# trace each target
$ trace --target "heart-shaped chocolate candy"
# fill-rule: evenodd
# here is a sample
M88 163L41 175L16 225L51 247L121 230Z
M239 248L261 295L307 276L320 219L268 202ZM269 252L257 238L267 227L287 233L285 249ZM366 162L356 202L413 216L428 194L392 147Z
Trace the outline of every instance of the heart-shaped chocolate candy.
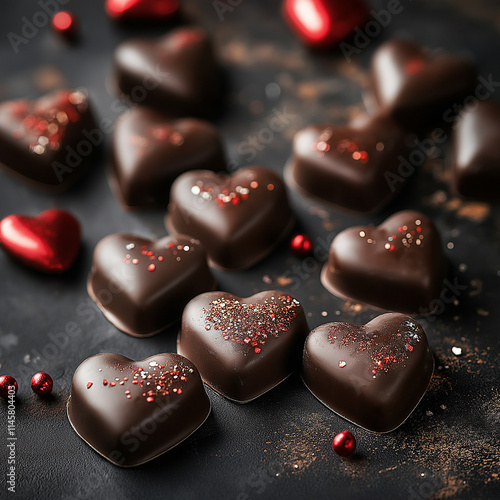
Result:
M357 212L370 213L378 210L393 198L403 183L394 184L391 179L397 172L407 150L405 143L406 132L390 118L380 115L355 124L339 127L324 125L312 125L298 132L294 138L292 156L285 169L285 177L289 186L308 196L317 198L334 206Z
M43 212L35 217L23 215L10 215L0 221L0 244L4 250L27 266L48 273L61 273L66 271L71 267L77 256L80 248L80 225L77 219L67 211L52 209Z
M63 90L54 92L34 101L23 100L7 101L0 104L0 162L13 172L33 182L37 187L52 191L64 191L80 178L100 148L104 138L103 132L97 128L86 95L80 91Z
M479 102L476 107L465 112L460 116L454 129L453 142L453 187L458 194L478 200L491 201L500 201L500 151L498 147L500 139L500 105L492 101Z
M172 18L177 15L179 8L179 0L106 0L106 11L111 18L120 21L159 21Z
M241 298L225 292L213 292L201 294L188 303L182 316L182 328L178 340L178 352L187 357L197 366L204 381L223 396L240 403L246 403L258 397L276 386L291 374L300 364L304 341L308 333L307 322L301 305L296 299L282 292L276 291L264 291L247 298Z
M73 377L71 396L67 408L69 421L79 436L101 455L116 465L127 467L136 466L151 460L179 444L193 433L204 423L210 412L210 402L196 367L187 359L177 354L158 354L137 362L118 354L102 353L86 359L77 369Z
M114 131L113 144L113 182L117 196L129 207L167 204L171 185L176 177L187 170L206 169L221 171L225 169L225 157L220 137L214 126L207 122L195 119L170 120L149 108L138 107L124 113L118 120Z
M368 11L363 0L350 0L349 2L336 0L284 0L282 9L285 19L301 40L306 44L315 48L326 48L337 44L350 35L355 28L363 25L368 17Z
M330 246L328 262L324 265L321 277L323 285L332 293L340 297L361 302L383 309L415 314L432 314L441 292L446 268L446 263L438 230L429 218L419 212L411 211L401 211L388 218L379 227L367 226L360 226L348 228L337 235Z
M313 395L329 408L348 420L366 429L376 432L388 432L397 428L408 418L423 396L432 377L434 364L425 333L420 325L410 317L401 314L389 313L377 317L362 327L346 323L327 323L316 328L308 336L305 344L303 362L303 380Z
M373 56L371 68L372 89L377 104L392 113L393 117L409 130L417 132L425 132L445 122L450 123L456 113L453 106L462 104L465 97L474 94L477 74L473 64L465 58L441 52L430 54L412 41L401 39L393 39L383 44Z
M115 62L117 83L120 90L132 102L153 107L170 117L187 116L212 117L217 109L220 86L219 70L208 34L202 28L180 28L157 40L139 39L126 41L117 48L115 54Z
M198 241L184 235L168 236L156 241L129 234L112 234L101 240L95 248L92 269L88 282L88 292L106 316L117 328L131 335L141 337L150 336L160 332L181 317L183 309L187 302L200 293L214 289L215 280L207 265L205 251Z
M200 240L206 248L211 264L224 270L238 270L247 268L264 258L279 241L290 229L293 222L293 217L288 201L285 188L281 179L276 173L262 167L246 167L231 175L224 175L205 170L187 172L178 177L171 188L169 210L166 220L166 226L172 232L188 234Z

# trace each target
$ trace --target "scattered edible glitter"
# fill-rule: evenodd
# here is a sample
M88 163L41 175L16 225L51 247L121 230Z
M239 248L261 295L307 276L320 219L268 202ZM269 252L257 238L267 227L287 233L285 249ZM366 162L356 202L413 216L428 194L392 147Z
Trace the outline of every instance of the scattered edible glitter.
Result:
M344 360L340 361L339 362L339 366L340 368L344 368L347 364L346 361L342 361Z
M281 334L287 332L296 314L296 308L300 306L300 302L288 295L266 298L262 304L247 304L235 299L220 298L212 301L209 310L205 309L206 317L206 330L214 329L220 331L224 339L233 341L243 345L253 346L255 354L259 354L268 337L277 337Z
M249 186L243 185L238 185L233 188L221 188L216 186L206 185L201 181L199 181L191 187L191 193L203 201L208 201L215 200L219 207L223 208L229 205L237 205L247 199L253 190L257 189L259 185L257 181L251 181ZM270 191L273 191L275 187L273 184L268 184L266 188Z
M183 387L187 383L189 375L195 371L191 368L188 368L182 365L178 364L168 367L155 361L150 361L147 368L132 366L115 366L110 368L114 370L118 369L128 374L127 376L119 377L115 378L116 382L109 382L104 378L102 382L102 385L116 391L119 388L124 389L123 394L128 400L133 398L131 388L136 386L140 387L139 395L145 398L148 403L154 402L156 397L169 395L172 394L181 395L183 391ZM94 383L88 382L87 388L91 387Z
M388 236L384 244L385 250L392 251L396 250L401 244L408 249L414 245L421 247L424 243L424 232L422 227L422 223L420 219L416 219L413 225L405 225L398 227L394 234ZM377 242L371 238L366 238L367 235L364 230L359 230L359 236L366 239L367 244L376 244Z
M12 133L14 139L23 140L34 154L41 155L45 154L47 150L56 151L61 148L61 142L67 127L70 123L75 123L81 120L81 114L87 110L88 106L87 97L81 91L66 91L60 93L57 98L51 97L32 102L26 101L16 101L6 104L12 114L13 118L17 120L17 126Z
M172 242L162 251L163 255L157 255L154 251L149 249L147 245L143 245L140 249L136 249L135 243L129 243L125 245L125 249L130 251L130 253L126 253L122 260L125 264L130 265L128 264L138 265L142 262L146 262L148 271L153 272L157 269L157 264L149 262L152 261L163 262L167 255L171 255L175 258L177 262L181 261L181 254L194 251L194 246L190 245L183 245ZM133 250L136 250L135 253L136 256L132 256Z
M329 343L334 345L337 341L340 348L355 346L355 349L351 356L365 352L369 352L373 363L371 373L374 379L381 372L387 373L394 364L400 363L407 359L416 345L422 338L417 324L410 320L405 320L396 333L390 342L385 341L386 334L379 331L368 332L362 328L353 330L352 326L344 323L337 323L328 336ZM346 361L339 361L339 367L345 367L340 364Z
M360 149L360 147L353 141L349 139L341 139L335 147L332 143L332 139L334 134L333 128L329 127L322 131L317 140L312 145L312 149L316 152L318 156L322 156L333 148L340 154L349 154L354 161L359 161L363 164L368 163L370 158L368 152ZM377 151L380 151L384 149L384 144L379 142L376 147Z

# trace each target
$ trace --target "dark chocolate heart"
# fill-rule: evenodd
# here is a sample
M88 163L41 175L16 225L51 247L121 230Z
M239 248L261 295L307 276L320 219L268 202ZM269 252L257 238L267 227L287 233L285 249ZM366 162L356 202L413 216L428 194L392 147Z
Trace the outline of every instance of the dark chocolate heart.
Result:
M123 43L116 49L115 56L116 77L119 89L131 101L138 104L151 106L170 117L181 116L189 116L212 117L218 106L217 100L219 95L219 70L208 34L202 28L180 28L157 40L143 39L130 40Z
M405 131L390 119L383 116L376 116L357 125L350 125L339 127L324 125L312 125L298 132L294 138L292 156L286 168L285 175L288 185L308 196L317 198L334 206L353 211L366 213L377 211L394 197L397 191L394 183L389 180L396 174L407 149L405 145ZM404 183L398 183L398 190Z
M92 269L88 282L88 293L109 320L118 328L128 334L141 337L153 335L163 330L181 317L183 309L187 302L200 293L213 290L216 281L207 266L205 251L198 241L184 235L168 236L156 241L129 234L112 234L101 240L95 248Z
M29 267L48 273L61 273L67 271L73 264L80 249L80 225L77 219L67 211L55 209L51 209L43 212L35 217L20 215L10 215L0 221L0 245L11 255Z
M457 193L465 197L488 201L500 201L500 150L498 146L500 141L500 105L492 101L478 103L476 107L465 112L460 116L454 129L453 138L453 187Z
M348 228L337 235L330 246L328 262L324 266L321 277L323 285L332 293L340 297L361 302L383 309L415 314L427 314L433 312L443 286L446 264L439 232L430 219L421 213L413 211L402 211L391 216L376 228L372 226L360 226Z
M346 323L327 323L316 328L308 336L305 344L303 362L303 380L313 395L329 408L348 420L366 429L376 432L388 432L397 428L408 418L423 396L432 377L434 364L425 333L421 326L410 317L401 314L389 313L377 317L362 327Z
M12 171L33 182L35 186L51 191L64 191L77 181L82 176L100 148L104 137L103 132L98 129L93 117L86 95L80 91L63 90L54 92L34 101L23 100L9 101L0 104L0 162Z
M379 106L390 111L395 119L411 131L426 132L444 121L450 123L456 113L453 108L454 105L461 105L465 97L473 94L477 84L475 68L471 62L461 57L441 52L430 54L412 41L401 39L394 39L383 44L373 56L371 68L372 90Z
M118 354L102 353L86 359L77 369L73 377L71 394L67 409L69 421L79 436L101 455L116 465L127 467L136 466L151 460L171 449L187 438L203 424L210 412L210 403L196 367L187 359L177 354L158 354L137 362Z
M178 177L172 186L166 224L167 228L173 232L188 234L200 240L207 250L211 264L216 267L228 270L237 270L247 268L262 259L289 231L294 221L284 186L279 176L270 170L259 167L247 167L231 175L223 175L204 170L188 172Z
M201 294L188 303L183 313L182 328L178 340L178 352L187 357L197 366L205 383L227 398L242 403L249 402L273 388L285 379L299 366L304 342L308 332L307 322L301 305L296 299L282 292L276 291L264 291L245 299L225 292L214 292Z
M194 119L169 120L162 115L147 108L137 107L123 114L116 123L113 139L113 168L116 194L122 199L126 206L167 205L171 185L176 177L187 170L204 169L220 171L225 169L225 157L220 137L215 127L205 121Z

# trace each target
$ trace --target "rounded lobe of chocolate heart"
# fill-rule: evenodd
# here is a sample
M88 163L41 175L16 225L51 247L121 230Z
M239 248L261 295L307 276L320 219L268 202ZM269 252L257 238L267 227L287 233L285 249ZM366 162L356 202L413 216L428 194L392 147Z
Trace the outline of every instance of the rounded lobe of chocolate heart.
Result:
M438 230L429 218L419 212L411 211L402 211L393 215L376 228L371 226L361 226L348 228L337 235L330 246L328 262L324 265L321 280L326 289L339 297L361 302L382 309L420 315L431 314L438 303L445 275L446 263Z
M462 196L478 200L489 201L500 201L500 152L498 146L500 138L500 105L492 101L485 101L477 104L475 108L464 112L459 118L454 128L452 141L453 157L452 161L453 169L453 189Z
M208 122L196 119L169 120L162 115L150 109L138 107L125 112L118 120L113 134L113 177L114 191L127 207L138 207L156 205L167 205L171 185L177 176L188 170L205 169L220 171L225 170L225 156L220 136L216 128Z
M119 329L133 336L144 337L153 335L165 329L181 317L183 309L187 302L200 293L215 289L215 279L207 266L205 250L198 241L184 235L170 236L154 241L134 235L117 233L107 236L99 242L94 251L93 264L88 283L88 292L110 322Z
M173 18L179 13L179 0L106 0L106 12L112 19L120 21L159 21Z
M171 117L193 116L198 117L212 117L217 110L220 86L219 70L212 45L207 33L202 28L180 28L157 40L147 39L130 40L123 43L116 49L114 58L116 79L119 89L128 99L137 104L153 107Z
M13 173L30 182L36 187L55 192L64 191L80 179L100 149L103 139L103 133L98 128L90 108L87 96L79 90L62 90L48 94L35 101L21 100L7 101L0 104L0 162Z
M316 198L337 208L356 212L369 213L377 211L389 202L396 194L403 184L390 182L390 176L398 175L402 155L408 150L405 144L406 134L403 129L388 117L380 115L354 125L338 127L326 125L312 125L298 132L294 137L292 156L286 167L285 178L289 186L307 196Z
M149 461L178 445L192 434L204 423L210 412L210 403L197 369L188 359L176 354L159 354L137 362L118 354L102 353L86 359L77 369L73 377L71 394L67 408L68 418L76 433L97 452L116 465L124 467L133 467Z
M346 323L329 323L319 326L310 333L305 343L302 376L305 384L315 397L336 413L357 425L374 432L389 432L400 426L411 414L425 393L433 374L434 364L425 333L421 326L410 317L401 314L389 313L377 317L362 327Z
M166 219L166 225L170 232L189 234L203 242L209 256L209 263L215 267L226 270L239 270L247 268L264 258L272 249L289 231L293 222L293 217L283 183L278 175L270 170L260 167L246 167L231 175L224 175L205 170L187 172L178 177L172 186L168 213Z
M10 215L0 221L0 244L6 252L27 266L46 273L57 274L67 271L73 264L79 252L81 234L80 225L77 219L67 211L55 209L50 209L34 217L22 215Z
M477 82L477 74L473 64L465 58L445 53L430 54L412 41L401 39L393 39L380 46L373 57L371 67L372 90L379 106L390 111L393 117L409 130L423 133L444 122L448 122L454 115L453 105L460 105L467 96L473 95Z
M304 312L299 302L291 296L279 291L265 291L247 298L241 298L225 292L214 292L202 294L190 301L183 312L182 328L178 338L178 352L187 357L197 366L205 383L228 399L241 403L246 403L260 396L280 383L299 367L304 341L308 333L308 327Z

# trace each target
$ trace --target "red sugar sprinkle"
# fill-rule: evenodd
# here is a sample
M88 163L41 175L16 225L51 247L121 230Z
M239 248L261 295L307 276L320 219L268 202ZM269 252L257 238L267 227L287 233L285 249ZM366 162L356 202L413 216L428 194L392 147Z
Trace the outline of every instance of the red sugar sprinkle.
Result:
M88 382L86 386L88 388L86 389L90 389L91 388L93 384L92 382Z

